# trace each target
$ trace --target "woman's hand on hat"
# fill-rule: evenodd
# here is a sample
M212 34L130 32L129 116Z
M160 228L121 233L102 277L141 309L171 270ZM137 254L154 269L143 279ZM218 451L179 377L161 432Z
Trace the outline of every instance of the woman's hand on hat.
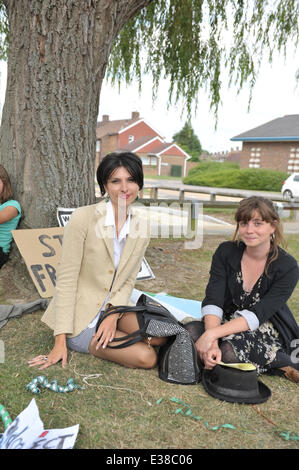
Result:
M213 329L208 329L199 337L195 344L197 350L201 358L204 363L206 368L209 369L213 368L221 359L221 352L218 345L218 340L215 336Z
M207 352L203 354L202 361L204 362L205 366L206 369L210 369L214 368L216 364L220 361L222 357L222 353L218 345L218 341L215 341Z
M198 339L195 344L197 349L200 354L203 353L207 353L210 348L215 341L217 339L213 333L213 329L207 329Z

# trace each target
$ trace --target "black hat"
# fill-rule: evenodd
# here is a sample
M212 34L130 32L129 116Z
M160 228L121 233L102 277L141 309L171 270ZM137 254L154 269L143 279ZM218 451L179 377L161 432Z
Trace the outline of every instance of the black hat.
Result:
M222 363L217 365L211 370L203 369L202 382L205 389L210 395L221 400L231 402L255 404L264 402L271 397L271 390L264 384L257 380L257 372L255 367L250 364L226 364Z

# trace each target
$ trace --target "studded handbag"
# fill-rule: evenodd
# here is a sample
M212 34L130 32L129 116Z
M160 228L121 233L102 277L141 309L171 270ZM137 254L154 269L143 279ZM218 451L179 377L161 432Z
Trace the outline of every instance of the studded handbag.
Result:
M134 332L125 336L113 339L108 347L112 347L118 349L127 347L146 338L155 337L165 337L169 339L163 346L159 347L158 356L158 362L159 376L162 380L173 383L182 384L195 384L199 382L200 378L200 373L197 361L197 352L194 344L188 332L176 318L163 306L153 299L143 294L138 299L136 306L113 306L107 309L98 321L96 330L104 319L111 314L120 313L135 312L137 317L139 328Z

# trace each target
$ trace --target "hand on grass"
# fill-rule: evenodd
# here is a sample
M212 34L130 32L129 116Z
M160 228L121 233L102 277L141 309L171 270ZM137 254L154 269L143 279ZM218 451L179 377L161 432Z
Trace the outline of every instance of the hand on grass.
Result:
M51 366L61 361L62 361L62 367L65 367L67 363L67 349L65 339L65 335L57 335L55 338L55 344L51 352L47 355L40 355L28 361L29 367L33 367L42 366L38 369L42 370Z

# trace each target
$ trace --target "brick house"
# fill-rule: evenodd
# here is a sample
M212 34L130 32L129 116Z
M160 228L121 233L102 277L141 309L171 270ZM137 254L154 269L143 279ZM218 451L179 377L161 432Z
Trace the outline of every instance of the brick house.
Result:
M282 171L290 173L299 171L299 114L294 115L287 115L283 117L275 119L262 125L231 138L232 141L242 141L243 145L241 154L240 165L241 168L263 168Z
M142 160L145 175L184 176L187 174L187 162L191 157L174 142L166 142L162 135L142 118L141 119L138 112L132 112L131 118L120 120L109 120L109 116L104 115L101 121L97 123L96 136L97 140L96 147L96 168L103 157L108 153L116 151L130 151L139 155Z

